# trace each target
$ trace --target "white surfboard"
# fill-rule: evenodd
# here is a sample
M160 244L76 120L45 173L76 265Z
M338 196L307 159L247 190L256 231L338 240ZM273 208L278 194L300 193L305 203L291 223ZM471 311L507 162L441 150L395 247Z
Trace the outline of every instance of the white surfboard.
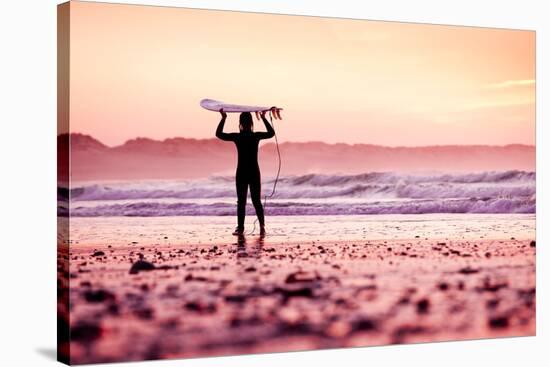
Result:
M267 111L271 110L271 107L259 106L252 106L244 105L230 104L215 100L209 99L204 99L200 101L200 106L205 109L212 111L219 112L219 110L223 108L224 112L230 113L235 112L257 112ZM273 114L275 118L281 119L280 112L281 108L276 108Z

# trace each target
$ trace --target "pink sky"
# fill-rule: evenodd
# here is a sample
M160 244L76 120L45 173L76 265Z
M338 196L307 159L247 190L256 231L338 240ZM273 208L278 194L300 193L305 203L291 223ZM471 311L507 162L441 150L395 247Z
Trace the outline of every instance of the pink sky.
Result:
M280 141L318 141L410 146L448 144L535 144L535 32L527 31L427 25L296 16L291 16L83 2L71 2L71 131L89 134L109 145L117 145L137 136L161 139L177 136L204 138L212 138L219 118L217 114L201 109L198 102L205 97L234 103L283 106L283 121L275 123ZM225 131L237 130L237 116L231 115Z

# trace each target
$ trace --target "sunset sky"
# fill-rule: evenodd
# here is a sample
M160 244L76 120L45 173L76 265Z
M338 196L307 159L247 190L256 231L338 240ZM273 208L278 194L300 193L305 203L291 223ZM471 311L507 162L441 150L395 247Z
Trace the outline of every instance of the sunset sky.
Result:
M213 138L219 114L200 109L199 100L208 98L243 104L274 105L284 108L282 121L276 121L276 128L280 141L316 141L408 146L451 144L535 144L535 33L530 31L427 25L313 17L261 14L130 5L71 2L71 131L89 134L108 145L117 145L136 137L159 139L175 137ZM237 130L237 115L230 115L225 131Z

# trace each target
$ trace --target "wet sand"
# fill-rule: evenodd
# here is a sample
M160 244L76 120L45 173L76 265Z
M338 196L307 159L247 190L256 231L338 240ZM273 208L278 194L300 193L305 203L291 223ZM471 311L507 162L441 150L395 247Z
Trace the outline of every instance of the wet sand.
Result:
M167 218L155 223L149 219L106 218L71 222L72 243L67 250L71 263L68 273L60 268L60 275L69 277L71 309L70 324L72 340L70 347L71 360L74 364L285 351L529 335L535 335L535 267L534 216L466 217L432 217L411 216L394 223L392 217L382 226L374 217L370 227L367 219L317 218L295 219L296 228L285 237L277 223L285 223L285 218L273 220L272 235L265 238L250 234L241 238L227 236L228 219L216 219L212 227L195 228L204 219L196 218L178 227L166 225L169 221L181 222L182 218ZM323 236L316 236L310 229L316 227ZM198 234L200 241L188 242Z

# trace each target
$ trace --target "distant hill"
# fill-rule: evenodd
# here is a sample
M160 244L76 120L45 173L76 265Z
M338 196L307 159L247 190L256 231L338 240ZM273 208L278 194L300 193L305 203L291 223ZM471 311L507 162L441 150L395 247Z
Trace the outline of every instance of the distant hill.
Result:
M279 145L282 158L281 175L312 173L361 173L375 171L399 171L403 172L428 171L462 172L467 171L494 171L515 169L530 171L535 171L535 147L526 145L487 146L483 145L451 145L416 147L389 147L365 144L329 144L321 142L286 142ZM70 137L72 179L77 181L131 179L174 179L207 177L213 175L234 174L236 161L236 150L233 143L212 139L171 138L161 141L144 138L131 139L119 146L109 147L88 135L75 133L58 135L58 151L63 151L68 146ZM277 157L275 145L271 141L262 144L259 152L262 174L268 176L275 175L277 167Z

